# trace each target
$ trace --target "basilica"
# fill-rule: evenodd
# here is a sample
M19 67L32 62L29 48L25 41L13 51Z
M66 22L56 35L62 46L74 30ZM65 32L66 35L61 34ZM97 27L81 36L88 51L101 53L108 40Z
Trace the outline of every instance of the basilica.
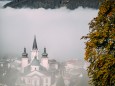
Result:
M19 85L20 86L54 86L56 82L56 78L59 74L59 65L57 61L55 60L50 60L48 57L48 55L46 51L46 48L44 48L44 52L42 53L42 57L39 57L39 53L37 45L36 37L34 37L33 46L32 45L31 55L32 56L28 57L28 53L26 52L26 48L24 48L24 52L22 53L21 62L21 76L19 80L20 80L20 83L17 83L17 86Z

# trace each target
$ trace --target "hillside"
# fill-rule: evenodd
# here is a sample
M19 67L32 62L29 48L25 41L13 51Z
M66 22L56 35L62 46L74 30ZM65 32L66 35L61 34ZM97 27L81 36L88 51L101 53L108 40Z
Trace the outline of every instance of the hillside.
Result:
M91 8L98 9L98 4L99 6L98 0L13 0L12 2L8 3L5 5L4 4L5 9L6 7L19 8L24 8L22 7L27 8L43 8L48 9L49 8L53 9L65 6L69 9L74 9L79 7L80 6L84 7L84 8L88 7L86 8Z

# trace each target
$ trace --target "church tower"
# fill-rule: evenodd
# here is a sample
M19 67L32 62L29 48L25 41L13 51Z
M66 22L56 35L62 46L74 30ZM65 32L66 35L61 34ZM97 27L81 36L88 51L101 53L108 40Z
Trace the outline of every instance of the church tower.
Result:
M24 67L26 67L27 66L29 61L28 56L28 54L26 52L26 48L24 48L24 52L22 54L22 73L24 71Z
M46 48L44 48L44 52L42 53L41 64L41 65L47 69L49 68L48 60L48 56L47 58L48 54L46 52Z
M31 61L36 57L38 59L39 59L38 56L38 51L36 39L36 36L34 36L33 47L32 46L31 57Z

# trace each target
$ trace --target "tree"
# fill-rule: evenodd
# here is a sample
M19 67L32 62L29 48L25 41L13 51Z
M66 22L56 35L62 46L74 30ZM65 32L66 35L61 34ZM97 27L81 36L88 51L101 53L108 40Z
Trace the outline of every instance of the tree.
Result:
M113 0L101 0L99 9L98 16L92 20L89 24L90 32L85 36L83 36L83 39L85 39L88 41L84 44L86 45L85 52L85 60L87 60L90 64L87 70L88 70L88 74L91 80L90 79L90 84L92 84L94 86L115 86L115 1Z

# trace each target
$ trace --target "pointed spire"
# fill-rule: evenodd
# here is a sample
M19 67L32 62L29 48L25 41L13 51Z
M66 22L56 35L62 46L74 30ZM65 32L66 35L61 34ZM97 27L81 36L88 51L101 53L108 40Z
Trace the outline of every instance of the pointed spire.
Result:
M44 46L44 53L46 53L46 48Z
M24 48L24 53L26 53L26 48Z
M22 54L23 57L27 57L28 55L26 52L26 48L24 48L24 52Z
M46 48L44 48L44 52L42 54L43 57L47 57L48 55L46 52Z
M34 36L33 47L32 49L39 49L37 47L36 36Z

